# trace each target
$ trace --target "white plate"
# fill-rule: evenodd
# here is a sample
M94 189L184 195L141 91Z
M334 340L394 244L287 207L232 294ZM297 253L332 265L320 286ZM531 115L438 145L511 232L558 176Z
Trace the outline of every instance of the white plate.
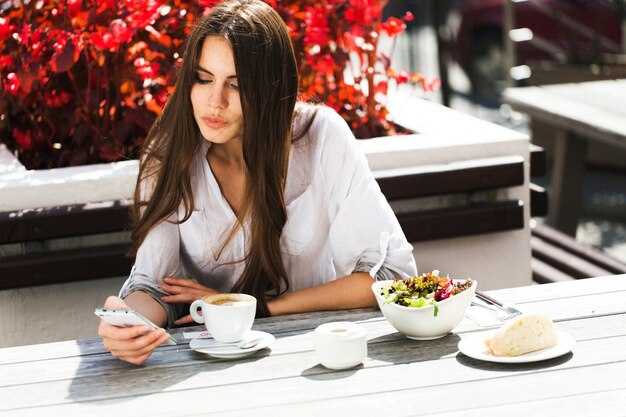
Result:
M252 354L257 351L265 348L275 341L275 337L271 334L264 332L251 330L248 335L248 338L264 337L255 347L244 349L239 348L235 345L222 345L213 339L192 339L190 343L190 348L198 352L207 354L216 358L229 359L235 359L245 357Z
M492 336L495 331L481 332L464 338L459 342L458 347L461 352L467 356L477 359L485 361L504 363L522 363L540 361L558 357L563 355L571 351L576 342L573 337L563 332L557 331L558 341L556 345L552 347L543 349L525 354L511 357L497 356L490 353L484 341Z

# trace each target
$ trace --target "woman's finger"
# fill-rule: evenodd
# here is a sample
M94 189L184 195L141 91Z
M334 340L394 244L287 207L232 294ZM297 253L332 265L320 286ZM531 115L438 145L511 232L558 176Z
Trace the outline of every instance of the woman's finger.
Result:
M143 353L134 351L130 352L111 352L115 356L123 361L131 363L135 365L140 365L144 363L152 354L156 348L166 342L169 337L167 334L163 333L160 338L156 340L156 342L148 346L147 348Z
M166 287L171 289L177 292L184 292L190 290L195 290L200 291L206 293L218 293L215 290L198 283L190 279L183 279L167 277L164 279L164 283L161 287L165 289Z
M182 294L192 293L197 294L210 294L213 290L206 288L197 288L185 287L163 284L159 287L166 292L173 295Z
M187 288L192 288L200 290L209 290L209 288L202 285L191 279L184 279L169 277L164 278L164 284L168 285Z
M162 301L169 303L191 303L196 300L200 299L208 294L205 293L199 293L193 292L195 293L187 293L161 297Z
M166 292L174 295L187 293L191 291L199 291L196 289L181 286L177 286L165 284L163 284L159 286L162 289Z
M143 356L150 353L159 346L168 340L169 336L164 329L158 329L149 333L129 341L122 342L116 341L112 342L111 347L112 347L111 352L114 356L120 357L130 358Z
M110 324L103 320L101 320L98 330L99 335L104 338L120 341L133 339L146 333L148 330L147 326L143 325L134 326L130 327L121 327Z

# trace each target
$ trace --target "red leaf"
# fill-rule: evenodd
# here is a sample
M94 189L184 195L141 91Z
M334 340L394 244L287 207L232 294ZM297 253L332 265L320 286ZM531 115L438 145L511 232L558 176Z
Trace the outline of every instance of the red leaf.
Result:
M59 73L67 71L77 62L79 55L73 42L67 42L63 50L59 53L55 53L52 59L51 64L52 68L54 72Z

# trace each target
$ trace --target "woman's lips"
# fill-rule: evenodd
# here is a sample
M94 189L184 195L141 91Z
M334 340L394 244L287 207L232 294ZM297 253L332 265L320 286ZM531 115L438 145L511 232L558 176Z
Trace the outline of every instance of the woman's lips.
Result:
M224 119L217 117L203 117L202 119L209 128L215 129L219 129L224 127L228 124L227 123Z

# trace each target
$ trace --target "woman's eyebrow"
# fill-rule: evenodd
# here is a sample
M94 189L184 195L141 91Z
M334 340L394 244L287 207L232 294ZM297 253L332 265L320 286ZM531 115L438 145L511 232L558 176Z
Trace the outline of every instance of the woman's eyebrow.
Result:
M210 71L206 69L199 65L198 64L196 71L203 72L204 72L212 76L214 76L214 74ZM229 79L236 79L237 77L236 73L235 75L230 75L225 78Z

